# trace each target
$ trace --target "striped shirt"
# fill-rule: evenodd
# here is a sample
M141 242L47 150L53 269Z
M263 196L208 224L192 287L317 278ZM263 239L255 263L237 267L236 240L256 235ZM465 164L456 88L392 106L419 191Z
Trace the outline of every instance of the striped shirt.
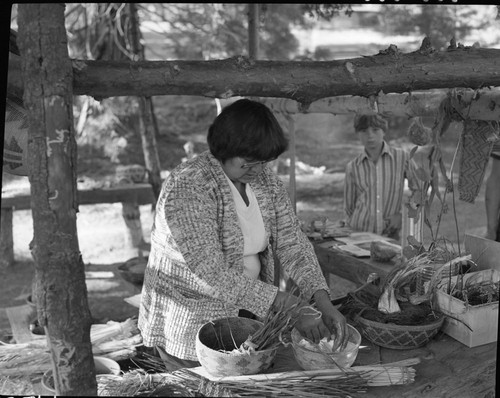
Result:
M394 148L384 142L383 150L376 164L372 162L365 151L347 164L344 185L344 208L349 225L353 230L371 232L381 235L386 226L384 220L401 212L403 197L405 178L409 177L409 187L415 189L417 181L415 177L416 166L408 152L401 148Z

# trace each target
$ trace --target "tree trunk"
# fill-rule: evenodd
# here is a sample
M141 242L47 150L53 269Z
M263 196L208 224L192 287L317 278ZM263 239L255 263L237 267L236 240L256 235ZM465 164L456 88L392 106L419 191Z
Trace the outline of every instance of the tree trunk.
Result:
M308 61L256 61L241 56L223 60L197 61L148 61L126 62L74 60L74 94L89 95L98 99L115 96L132 95L152 96L157 95L195 95L216 98L226 98L237 96L275 97L292 99L306 105L321 98L347 95L366 96L377 95L381 90L385 93L399 93L411 91L460 87L476 89L488 86L500 86L500 49L465 48L438 52L417 51L407 54L386 50L386 54L343 60L314 62Z
M28 134L29 176L31 187L31 206L33 218L34 238L31 246L37 281L36 301L38 305L38 320L44 327L51 353L55 386L57 395L96 395L97 390L90 334L91 316L88 306L84 267L79 248L76 224L77 203L76 170L76 142L74 136L72 106L72 71L67 48L67 40L64 25L64 4L19 4L19 47L21 52L24 87L24 104L28 110L29 130Z

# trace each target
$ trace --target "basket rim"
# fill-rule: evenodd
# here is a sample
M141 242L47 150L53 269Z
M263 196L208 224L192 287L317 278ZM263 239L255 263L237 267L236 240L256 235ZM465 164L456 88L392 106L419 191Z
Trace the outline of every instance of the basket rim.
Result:
M435 329L437 327L442 325L445 319L445 315L441 313L436 313L439 317L433 322L421 325L399 325L392 323L384 323L370 320L365 318L360 315L355 315L355 321L363 325L374 327L381 329L395 330L395 331L399 330L404 331L410 330L419 331L423 331Z
M201 330L208 325L220 321L231 319L243 319L246 321L250 321L258 324L263 327L264 323L256 319L235 316L231 317L218 318L205 323L198 330L196 336L196 344L199 344L209 350L220 353L224 355L230 355L239 356L240 354L232 351L228 352L219 351L208 346L203 343L200 339L199 335ZM279 347L270 348L263 350L258 350L252 351L245 353L242 352L241 354L246 356L251 355L255 355L273 352L274 351L276 353Z

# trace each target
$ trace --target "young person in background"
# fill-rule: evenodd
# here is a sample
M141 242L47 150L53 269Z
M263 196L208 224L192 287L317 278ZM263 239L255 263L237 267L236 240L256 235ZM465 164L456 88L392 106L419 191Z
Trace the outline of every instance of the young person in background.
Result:
M419 187L415 176L416 164L411 160L408 152L401 148L392 147L383 139L388 128L388 123L385 118L378 115L357 115L354 121L354 128L357 135L364 147L364 151L346 165L344 188L344 207L348 225L355 231L371 232L398 240L402 224L401 211L406 178L408 181L408 187L413 191Z

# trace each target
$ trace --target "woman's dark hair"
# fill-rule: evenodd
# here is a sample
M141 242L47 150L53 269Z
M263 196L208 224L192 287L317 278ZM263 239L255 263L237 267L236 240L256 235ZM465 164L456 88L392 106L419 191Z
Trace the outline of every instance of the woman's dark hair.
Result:
M387 119L382 116L378 114L372 115L356 115L354 122L354 128L356 132L359 131L368 129L370 127L379 128L386 132L388 128L388 124Z
M232 157L241 157L256 160L268 160L275 159L287 149L288 142L279 123L269 108L261 103L247 99L240 99L224 108L211 125L208 132L207 140L210 150L214 157L223 162Z

